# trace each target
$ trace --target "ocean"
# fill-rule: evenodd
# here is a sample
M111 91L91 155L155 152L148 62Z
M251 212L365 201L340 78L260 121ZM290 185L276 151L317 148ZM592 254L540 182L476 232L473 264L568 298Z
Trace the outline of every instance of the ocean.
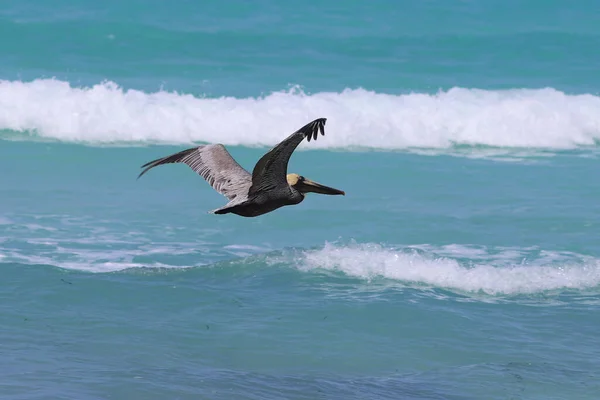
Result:
M401 0L293 2L260 1L28 1L4 0L0 9L0 366L0 399L33 399L362 399L597 399L600 392L600 76L600 4L595 1L409 1ZM345 196L308 195L304 202L255 218L208 214L227 200L184 164L163 165L136 179L144 163L203 143L222 143L248 171L267 150L310 121L326 117L325 135L301 144L290 160L289 171L345 191Z

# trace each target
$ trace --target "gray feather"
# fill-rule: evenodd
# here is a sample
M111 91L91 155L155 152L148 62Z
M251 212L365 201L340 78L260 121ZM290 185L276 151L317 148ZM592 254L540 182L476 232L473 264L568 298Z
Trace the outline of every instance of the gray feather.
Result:
M207 181L215 190L223 195L231 201L236 199L236 202L241 200L240 197L246 198L250 187L252 183L252 178L249 172L240 166L233 158L223 145L219 144L214 144L210 145L203 145L193 148L187 149L175 154L159 159L150 162L142 166L143 170L138 177L138 179L150 169L159 165L171 163L184 163Z

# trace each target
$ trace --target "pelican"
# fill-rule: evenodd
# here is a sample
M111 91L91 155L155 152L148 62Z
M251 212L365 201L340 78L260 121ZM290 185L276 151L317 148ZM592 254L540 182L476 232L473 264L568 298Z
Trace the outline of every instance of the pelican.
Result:
M319 132L323 135L326 118L319 118L307 124L292 134L264 155L256 164L251 174L239 165L222 144L200 145L144 164L141 168L146 168L139 174L138 179L153 167L171 163L184 163L203 178L218 192L226 197L230 201L224 206L208 213L221 214L233 213L245 217L256 217L285 206L300 204L309 192L331 195L345 195L344 191L322 185L295 173L287 173L288 162L292 154L303 139L316 140Z

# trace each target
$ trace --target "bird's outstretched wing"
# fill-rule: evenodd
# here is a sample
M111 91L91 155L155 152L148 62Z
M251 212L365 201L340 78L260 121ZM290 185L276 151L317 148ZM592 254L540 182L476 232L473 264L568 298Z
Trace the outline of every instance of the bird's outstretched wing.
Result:
M165 164L174 163L185 163L193 170L202 177L218 192L227 197L230 201L241 196L247 196L250 187L252 183L251 174L239 165L222 144L213 144L211 145L203 145L185 150L169 156L146 163L141 168L145 168L138 177L138 179L149 170L154 167Z
M319 132L324 135L324 128L327 118L319 118L307 124L292 134L268 152L258 161L253 170L252 177L252 185L249 192L250 195L257 192L274 188L280 186L287 186L287 169L289 160L296 147L306 138L308 142L312 139L316 140Z

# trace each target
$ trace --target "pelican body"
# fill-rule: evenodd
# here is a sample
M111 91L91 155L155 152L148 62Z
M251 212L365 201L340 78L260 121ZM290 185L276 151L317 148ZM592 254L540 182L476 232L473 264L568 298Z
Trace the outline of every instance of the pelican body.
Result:
M300 204L309 192L331 195L345 195L344 191L319 184L300 175L287 172L288 162L295 149L306 137L307 141L316 140L319 132L323 135L326 118L319 118L302 127L269 151L257 162L251 174L238 164L222 144L203 145L185 150L144 164L138 179L150 169L160 165L172 163L184 163L202 177L218 192L225 196L229 201L226 205L210 212L216 214L226 214L231 213L245 217L256 217L285 206Z

